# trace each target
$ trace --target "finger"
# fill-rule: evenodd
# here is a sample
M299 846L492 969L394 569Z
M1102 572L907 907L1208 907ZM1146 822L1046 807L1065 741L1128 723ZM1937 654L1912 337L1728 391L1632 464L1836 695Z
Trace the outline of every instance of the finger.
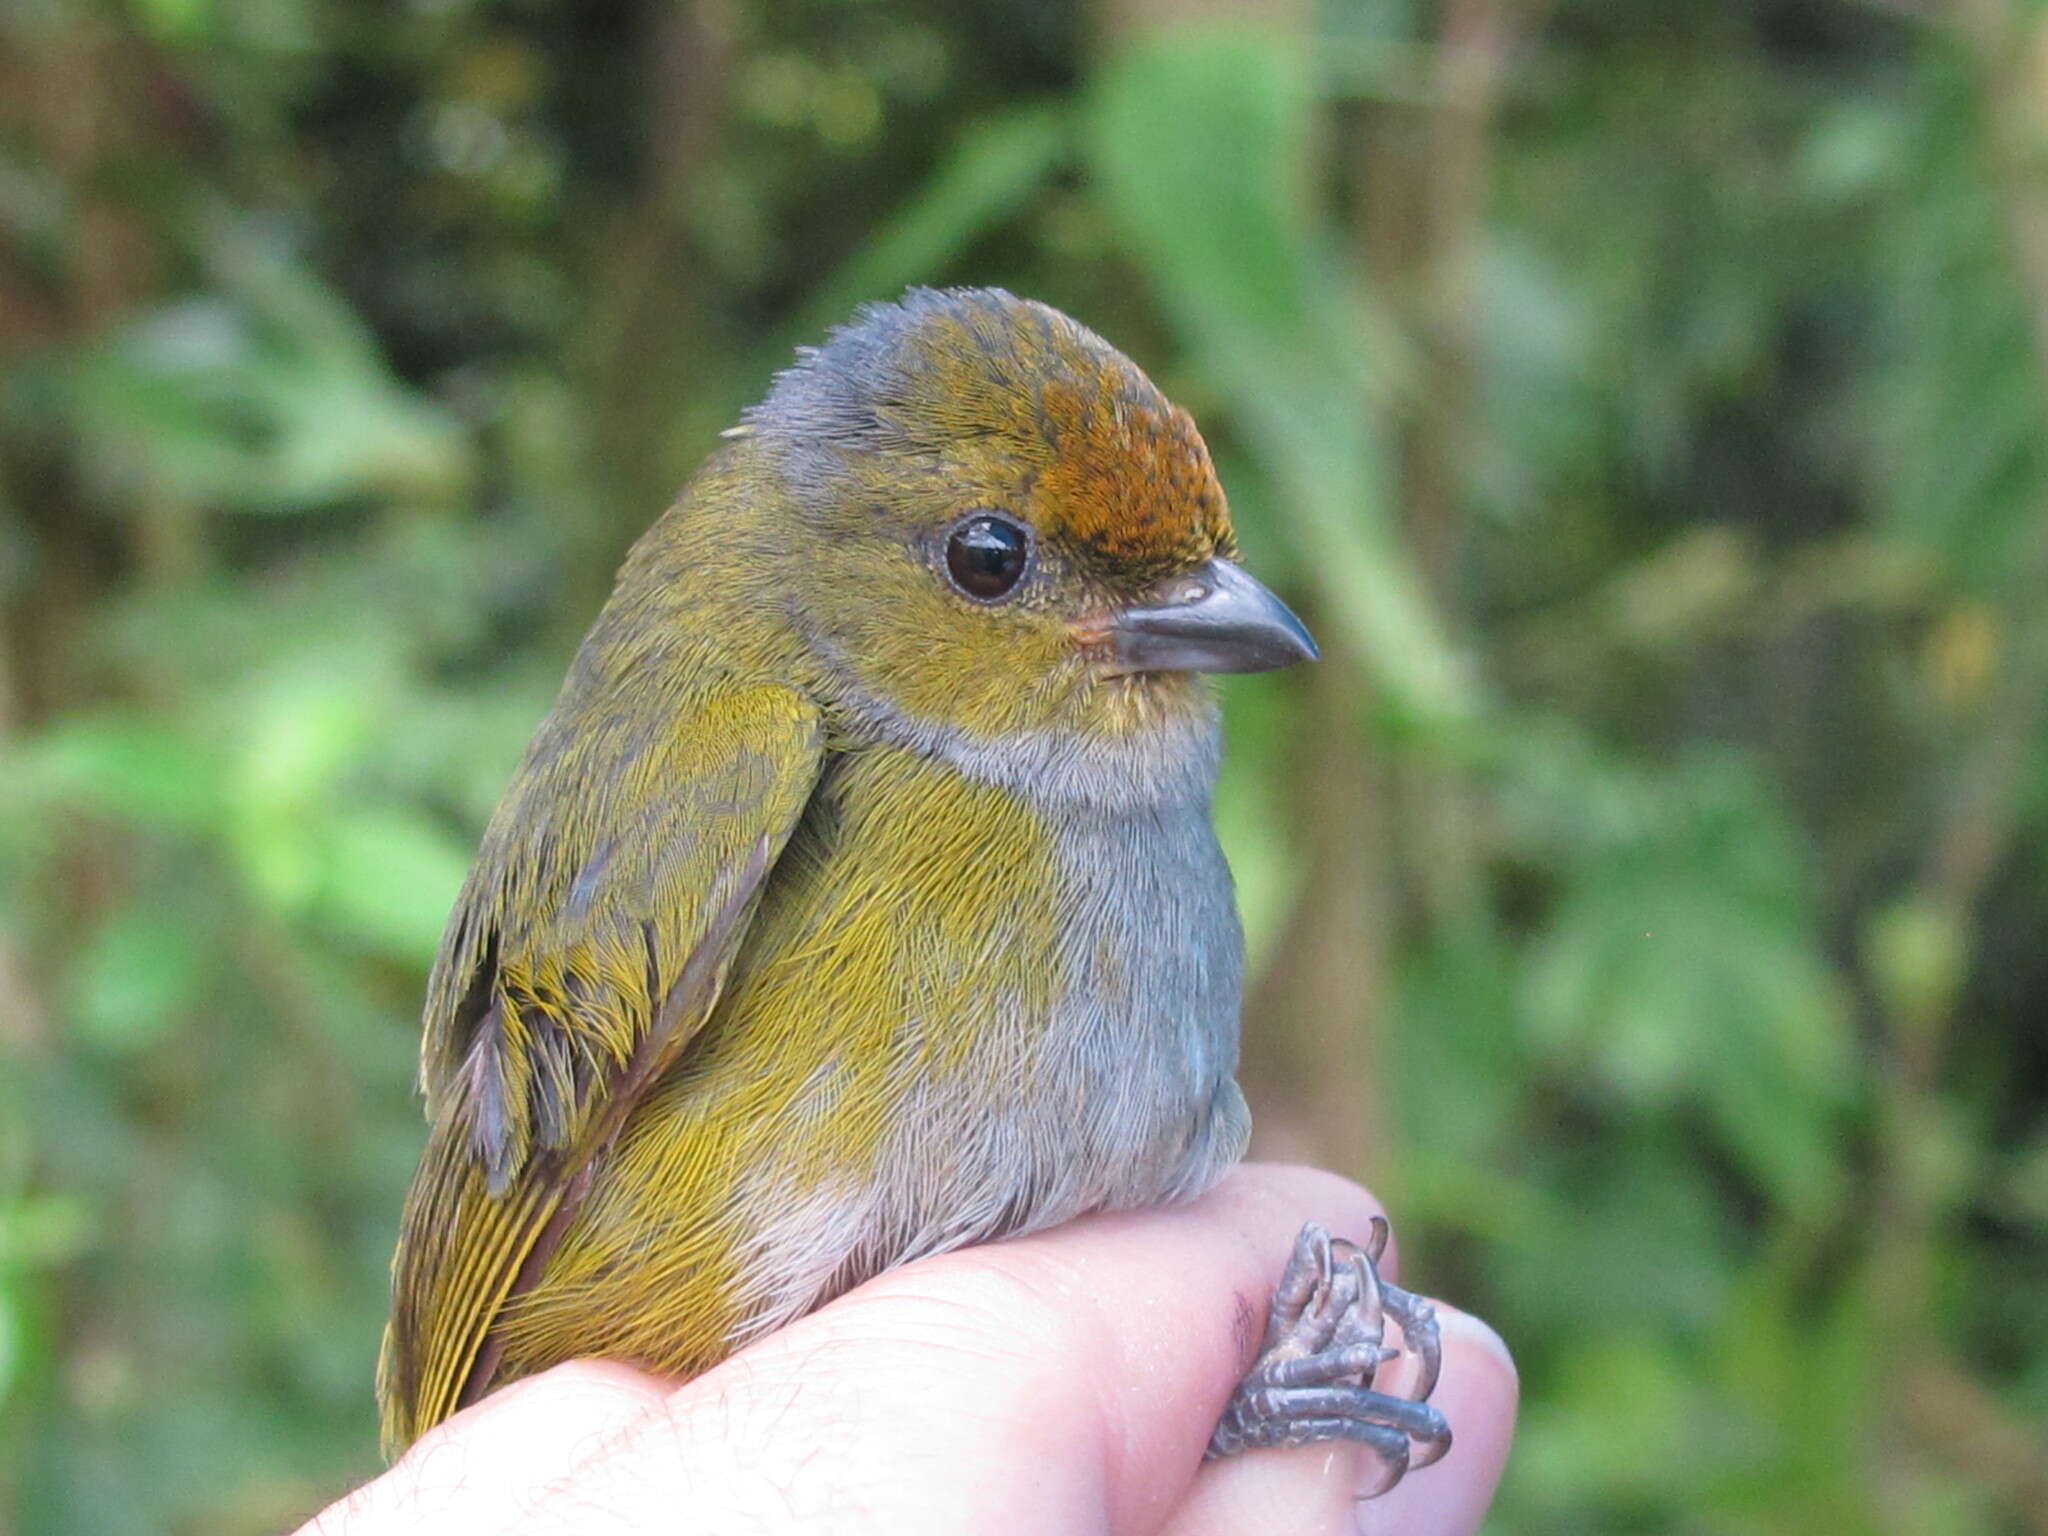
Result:
M1453 1448L1444 1461L1409 1476L1385 1496L1359 1506L1357 1530L1366 1536L1468 1536L1479 1529L1506 1465L1518 1408L1518 1374L1504 1342L1482 1319L1438 1303L1444 1350L1444 1373L1432 1400L1452 1425Z
M1454 1445L1442 1462L1409 1473L1390 1494L1360 1503L1359 1492L1377 1482L1381 1468L1369 1450L1341 1443L1249 1453L1207 1466L1168 1530L1168 1536L1233 1536L1251 1530L1284 1530L1312 1536L1464 1536L1477 1531L1501 1474L1513 1428L1517 1397L1515 1369L1498 1335L1478 1318L1437 1302L1444 1347L1443 1377L1431 1400L1450 1420Z
M554 1529L573 1506L582 1530L624 1530L684 1508L700 1528L794 1528L886 1513L892 1532L1155 1532L1187 1492L1216 1419L1257 1348L1267 1297L1302 1222L1312 1218L1362 1241L1378 1208L1358 1186L1311 1169L1245 1168L1200 1200L1174 1208L1086 1219L1040 1235L946 1254L891 1271L675 1391L666 1412L630 1424L557 1501L536 1508L526 1529ZM618 1523L592 1523L593 1509L619 1512Z
M423 1437L386 1473L306 1524L299 1536L347 1536L352 1530L390 1532L437 1529L498 1530L510 1524L597 1448L635 1419L664 1407L670 1384L632 1368L608 1362L580 1360L513 1384L438 1426Z

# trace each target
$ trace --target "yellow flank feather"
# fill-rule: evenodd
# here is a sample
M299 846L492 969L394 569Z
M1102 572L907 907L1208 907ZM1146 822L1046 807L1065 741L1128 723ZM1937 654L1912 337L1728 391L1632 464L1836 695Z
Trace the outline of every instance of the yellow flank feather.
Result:
M1056 963L1044 830L1013 796L899 752L870 752L829 787L822 837L806 829L788 848L719 1004L676 1073L637 1111L544 1278L510 1305L504 1325L507 1369L520 1375L591 1352L679 1374L697 1371L721 1358L755 1321L742 1265L769 1209L805 1190L868 1191L909 1091L965 1076L1022 1095Z

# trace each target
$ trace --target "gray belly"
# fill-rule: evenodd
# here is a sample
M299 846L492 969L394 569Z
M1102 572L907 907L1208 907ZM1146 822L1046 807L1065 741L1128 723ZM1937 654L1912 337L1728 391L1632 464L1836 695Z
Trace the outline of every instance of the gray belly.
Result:
M1059 842L1074 896L1062 933L1071 981L1042 1040L1044 1069L1071 1123L1063 1127L1085 1150L1083 1208L1145 1204L1199 1193L1241 1154L1249 1122L1235 1079L1241 997L1242 940L1230 875L1212 831L1206 805L1099 813L1064 826Z

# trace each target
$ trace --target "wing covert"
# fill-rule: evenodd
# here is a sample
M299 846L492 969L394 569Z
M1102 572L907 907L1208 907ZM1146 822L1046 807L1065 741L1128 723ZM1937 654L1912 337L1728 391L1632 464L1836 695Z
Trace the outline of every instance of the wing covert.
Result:
M407 1201L394 1269L394 1305L378 1376L387 1448L395 1451L488 1386L496 1361L490 1326L509 1297L535 1280L574 1211L590 1169L649 1086L673 1065L712 1008L765 878L809 800L823 752L817 710L789 688L765 685L716 689L652 713L605 709L602 697L549 717L489 828L450 922L428 990L422 1072L431 1136Z

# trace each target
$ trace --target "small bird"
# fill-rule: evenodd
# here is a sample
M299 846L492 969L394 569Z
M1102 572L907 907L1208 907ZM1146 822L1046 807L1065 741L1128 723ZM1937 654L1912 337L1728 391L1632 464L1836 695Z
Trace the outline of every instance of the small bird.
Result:
M1194 422L1107 342L1051 307L986 290L917 291L866 311L784 372L633 550L486 832L429 978L421 1071L430 1136L405 1207L378 1388L389 1454L499 1384L579 1356L607 1357L686 1378L894 1264L1097 1212L1181 1200L1204 1191L1243 1152L1249 1115L1235 1079L1242 943L1229 873L1210 824L1220 725L1205 673L1265 671L1317 655L1303 624L1240 566L1225 498ZM1307 1230L1276 1293L1266 1354L1226 1412L1211 1453L1343 1435L1378 1447L1395 1471L1449 1443L1436 1409L1370 1389L1388 1313L1435 1374L1428 1304L1378 1282L1377 1255Z

